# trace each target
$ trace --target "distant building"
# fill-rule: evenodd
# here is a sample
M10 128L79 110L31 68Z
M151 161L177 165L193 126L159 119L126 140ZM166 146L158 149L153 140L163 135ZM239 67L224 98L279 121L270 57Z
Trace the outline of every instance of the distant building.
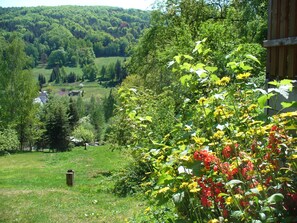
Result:
M34 103L42 104L42 105L47 103L48 99L48 93L46 91L42 91L40 92L38 97L34 99Z
M71 90L73 91L69 91L68 96L83 96L84 92L83 90Z

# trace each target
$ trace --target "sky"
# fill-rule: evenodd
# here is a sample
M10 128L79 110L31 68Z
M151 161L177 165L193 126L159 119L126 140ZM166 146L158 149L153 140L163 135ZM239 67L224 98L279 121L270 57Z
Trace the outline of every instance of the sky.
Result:
M113 6L125 8L133 8L145 10L148 10L155 0L0 0L0 7L10 7L43 6L49 6L70 5L79 5L86 6L84 5L93 6L97 5L106 6Z

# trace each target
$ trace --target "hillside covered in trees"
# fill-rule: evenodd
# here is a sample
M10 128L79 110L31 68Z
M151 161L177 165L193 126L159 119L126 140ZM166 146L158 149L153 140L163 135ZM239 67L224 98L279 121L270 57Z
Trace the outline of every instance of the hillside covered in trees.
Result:
M13 8L0 8L0 35L7 39L14 33L15 33L25 41L25 52L30 58L30 62L27 66L34 67L39 63L48 63L48 67L53 67L58 64L60 66L70 66L74 67L78 65L83 66L93 55L97 57L120 56L127 56L127 50L129 45L136 42L144 28L148 27L150 14L148 12L134 9L125 9L110 7L95 7L61 6L59 7L35 7Z

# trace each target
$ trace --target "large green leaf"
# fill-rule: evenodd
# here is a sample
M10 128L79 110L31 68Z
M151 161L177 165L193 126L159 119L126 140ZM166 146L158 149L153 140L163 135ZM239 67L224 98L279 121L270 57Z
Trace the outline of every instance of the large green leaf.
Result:
M276 193L272 195L267 199L267 203L270 204L275 204L281 202L284 198L283 194L280 193Z

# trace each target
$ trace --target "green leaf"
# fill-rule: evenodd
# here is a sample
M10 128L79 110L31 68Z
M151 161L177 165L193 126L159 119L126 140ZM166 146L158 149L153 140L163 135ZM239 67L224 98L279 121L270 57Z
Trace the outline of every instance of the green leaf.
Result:
M156 184L161 185L165 185L166 184L167 185L170 180L171 182L174 178L170 175L166 174L162 174L159 178L158 183Z
M243 212L241 211L235 211L230 215L233 217L238 219L242 218L243 214Z
M190 69L192 65L186 62L184 63L182 63L184 64L179 67L183 70L190 70Z
M293 81L289 79L284 79L280 81L280 85L290 85L291 86Z
M267 199L267 203L270 204L275 204L282 201L284 198L283 194L279 193L276 193L272 195Z
M248 65L245 65L242 61L240 64L240 68L241 68L245 71L249 71L253 69L254 68Z
M258 103L260 107L261 109L262 107L262 109L266 107L266 104L269 99L273 96L275 95L272 93L268 93L270 94L262 95L262 96L258 98Z
M279 86L279 82L278 82L276 80L268 82L269 85Z
M211 81L215 82L221 79L217 76L218 75L212 74L210 77Z
M254 61L258 63L259 64L261 64L259 60L254 56L250 54L246 54L245 57Z
M219 69L216 67L210 66L206 66L204 69L209 72L211 73L216 71Z
M179 56L175 56L174 58L177 63L180 64L181 60L181 55L177 55Z
M193 75L188 74L190 75L185 75L180 78L181 84L184 85L185 85L187 81L191 80L192 76Z
M236 185L244 183L242 181L238 180L232 180L227 183L226 184L226 185L231 187L232 188Z
M282 102L281 104L283 109L284 108L288 108L292 107L297 108L297 102L295 101L293 102Z
M194 58L192 56L188 55L183 55L186 59L193 60Z
M150 122L152 122L152 117L150 116L146 116L146 120Z

